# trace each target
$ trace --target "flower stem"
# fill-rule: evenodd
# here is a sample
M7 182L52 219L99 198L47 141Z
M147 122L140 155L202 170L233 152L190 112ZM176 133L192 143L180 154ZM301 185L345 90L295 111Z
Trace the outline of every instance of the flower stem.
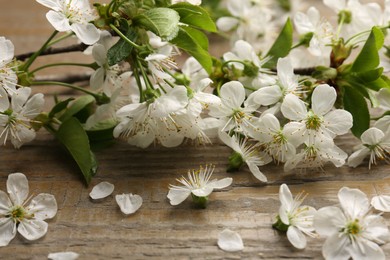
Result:
M72 32L68 32L70 33L66 33L65 35L61 36L56 39L54 39L48 43L47 47L51 46L71 36L75 33Z
M24 65L23 64L22 70L27 72L28 69L35 60L47 47L51 41L56 35L58 32L59 31L54 31L50 37L48 39L37 52L34 53L27 61Z
M142 47L138 45L126 37L119 29L114 26L115 25L110 24L110 27L123 39L131 45L137 49L141 49Z

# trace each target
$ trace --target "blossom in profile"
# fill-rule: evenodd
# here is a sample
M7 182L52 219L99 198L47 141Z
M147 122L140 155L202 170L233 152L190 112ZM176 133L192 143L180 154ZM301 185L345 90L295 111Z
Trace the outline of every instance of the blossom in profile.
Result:
M347 187L342 187L338 193L338 198L340 203L340 207L330 206L319 209L314 217L314 226L317 233L326 238L325 242L322 249L322 253L325 259L372 259L381 260L386 258L382 249L379 245L386 243L389 237L390 233L385 221L379 214L372 214L370 203L366 195L361 191L357 189L351 189Z
M316 209L310 206L301 206L301 205L305 198L303 192L297 195L294 200L291 192L286 184L281 184L279 191L279 197L281 204L278 215L277 220L273 227L279 230L287 232L287 237L291 244L295 247L299 249L304 249L308 243L304 234L309 235L307 236L315 237L314 230L313 221Z
M87 45L91 45L97 42L100 37L99 30L90 22L96 19L97 17L94 13L92 8L91 8L88 0L35 0L39 3L51 9L46 15L46 17L48 20L57 31L62 32L73 31L80 41Z
M0 246L6 246L15 236L18 231L22 236L28 240L36 240L42 237L47 233L48 225L44 220L52 218L57 214L57 205L54 195L43 193L39 194L33 198L28 197L29 191L28 181L25 175L21 173L14 173L9 175L6 184L8 194L0 190ZM26 205L29 201L30 203Z
M181 203L191 194L195 203L201 207L205 208L207 203L208 197L214 189L222 189L230 186L232 182L232 178L225 178L220 180L214 179L210 180L213 173L215 167L211 165L207 165L204 167L200 166L199 170L188 170L188 178L182 177L176 180L183 185L170 185L168 194L167 196L170 201L170 205L177 205Z
M16 85L18 80L16 73L11 69L10 64L14 57L14 47L13 43L9 40L3 37L0 37L0 87L5 89L9 94L12 94L16 89Z

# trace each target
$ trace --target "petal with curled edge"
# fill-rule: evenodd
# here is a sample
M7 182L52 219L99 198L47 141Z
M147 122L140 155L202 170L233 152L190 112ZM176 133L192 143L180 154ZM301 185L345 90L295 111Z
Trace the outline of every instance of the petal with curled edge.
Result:
M170 204L173 205L177 205L183 202L191 193L191 191L186 189L180 189L170 188L170 189L167 196L170 201Z
M125 214L132 214L136 212L141 206L143 202L142 197L136 194L134 194L134 195L130 193L131 194L126 194L116 195L115 198L118 205L119 206L121 211Z
M15 237L16 233L16 225L12 219L10 218L0 218L0 247L5 246L7 246L11 240Z
M287 231L287 237L290 242L295 248L299 249L303 249L306 247L307 241L305 236L297 227L293 226L289 226L288 230Z

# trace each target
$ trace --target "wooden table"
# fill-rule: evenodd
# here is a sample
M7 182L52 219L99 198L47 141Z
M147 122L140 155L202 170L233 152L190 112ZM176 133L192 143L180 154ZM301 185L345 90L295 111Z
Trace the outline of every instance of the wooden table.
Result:
M284 235L271 228L279 207L278 191L280 184L287 183L294 195L303 190L309 193L305 203L317 208L337 204L337 191L344 186L361 189L370 196L380 193L390 194L389 166L383 164L374 167L369 171L366 164L355 169L344 167L338 169L327 165L323 171L318 170L296 171L284 173L281 166L272 165L260 168L270 180L266 185L257 181L246 167L235 173L226 173L227 159L231 149L216 142L212 145L196 146L185 144L173 149L154 147L143 150L119 142L108 149L96 153L101 167L89 186L85 186L76 166L52 136L41 130L35 140L16 151L10 146L0 147L0 189L4 190L8 174L21 171L28 177L31 191L35 194L46 192L56 196L59 209L56 217L49 221L49 230L45 237L37 241L27 242L19 235L6 247L0 248L0 259L45 259L50 252L73 251L80 254L80 259L140 259L145 258L168 259L234 259L239 258L262 259L320 259L323 239L309 239L308 247L304 251L293 249ZM0 31L2 35L12 40L16 47L16 54L37 49L52 30L44 16L46 9L32 1L16 1L0 0ZM234 179L232 186L212 194L207 209L195 209L190 199L176 207L171 206L166 198L169 183L174 183L176 177L186 174L187 170L207 163L216 165L215 178L230 176ZM243 252L227 253L217 247L217 234L225 228L229 228L240 233L246 246ZM142 196L144 203L136 214L128 216L123 215L116 204L114 196L123 193L135 193ZM107 181L115 184L115 191L110 197L94 202L89 197L90 188L101 181ZM340 147L350 154L356 140L348 134L337 141ZM47 88L35 90L46 92L48 101L58 89ZM390 258L390 243L382 247ZM385 214L386 221L390 226L390 214ZM62 73L56 69L47 73ZM50 57L50 59L59 59L62 57Z

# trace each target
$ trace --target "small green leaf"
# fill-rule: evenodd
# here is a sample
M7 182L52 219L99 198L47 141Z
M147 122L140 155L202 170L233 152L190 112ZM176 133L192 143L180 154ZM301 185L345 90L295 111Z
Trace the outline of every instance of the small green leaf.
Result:
M267 68L272 68L276 67L277 62L278 58L280 58L284 57L288 55L291 49L293 41L293 27L290 19L288 18L283 28L278 37L269 51L266 56L271 57L273 57L263 66Z
M58 130L55 134L57 138L66 148L76 162L80 169L82 173L87 184L89 184L93 175L95 175L97 168L97 164L96 159L90 149L88 137L80 122L75 118L72 117L67 120L63 122Z
M125 40L121 38L120 38L116 44L111 47L108 51L107 56L109 65L112 66L126 59L131 53L134 47ZM128 27L128 28L125 34L124 34L127 38L133 42L135 42L137 38L137 34L133 28L132 27Z
M355 72L351 72L351 76L363 83L368 83L376 80L381 77L381 76L383 72L383 68L376 68L378 69L369 70L356 73Z
M349 86L345 86L344 91L343 104L344 102L344 108L352 114L353 118L353 126L351 130L354 135L359 138L363 132L369 128L370 124L370 116L366 100L360 92Z
M68 109L59 119L64 122L65 121L69 119L78 113L91 103L95 101L95 99L93 96L89 95L84 95L86 96L82 96L75 100Z
M351 68L353 72L360 72L370 70L377 68L380 62L380 58L378 52L383 45L384 41L384 36L381 30L376 27L373 27L371 32L366 42L358 56L354 62Z
M168 8L158 7L160 8L154 8L147 11L137 16L132 21L137 25L141 26L147 30L151 31L162 38L163 40L167 41L171 40L176 37L179 30L179 26L180 16L175 10Z
M173 5L169 7L174 10L177 11L180 16L180 22L201 29L212 32L217 32L217 29L215 25L208 12L203 8L199 6L197 6L184 2Z
M61 101L55 104L55 105L49 113L49 118L53 118L56 114L64 110L68 106L69 102L73 101L75 99L73 98L68 98L68 99Z
M91 129L86 131L90 141L91 147L94 150L101 149L99 148L104 148L114 143L113 130L117 124L118 123L114 120L107 120L99 122L93 129Z
M207 37L200 31L193 28L187 27L180 27L180 29L177 37L171 41L171 42L191 55L201 64L206 71L210 74L212 70L212 59L208 51L207 52L208 42Z

